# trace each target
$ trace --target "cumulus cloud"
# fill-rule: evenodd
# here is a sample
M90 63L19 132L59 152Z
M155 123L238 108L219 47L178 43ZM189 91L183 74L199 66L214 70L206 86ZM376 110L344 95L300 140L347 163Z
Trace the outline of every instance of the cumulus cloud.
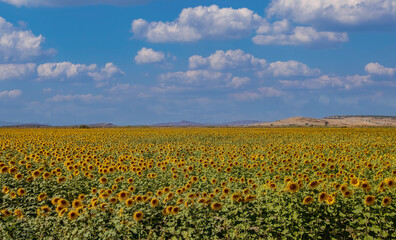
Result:
M232 74L213 71L203 70L192 70L184 72L173 72L161 74L159 77L159 80L164 83L176 83L184 85L205 86L211 87L211 86L230 82L232 79Z
M88 72L88 75L92 77L95 81L101 81L110 79L115 76L117 75L124 74L124 72L114 64L110 62L105 64L105 67L101 68L100 71L92 72Z
M314 0L272 0L272 1L267 9L268 16L276 16L284 18L291 19L295 22L326 27L330 25L359 27L363 27L366 25L396 25L396 2L393 0Z
M231 82L228 83L228 85L234 88L238 88L249 83L250 82L250 78L248 77L233 77L231 81Z
M123 74L122 70L112 63L107 63L104 68L98 69L96 64L87 65L83 64L74 64L70 62L60 62L58 63L46 63L42 64L37 67L37 74L40 79L59 78L70 78L80 76L84 74L88 75L90 77L96 81L102 81L110 79L116 75Z
M387 68L383 66L378 63L370 63L365 66L365 71L371 74L376 75L384 75L393 76L395 73L396 75L396 68Z
M143 19L138 19L133 21L131 30L136 38L144 38L151 42L187 42L196 41L205 38L239 38L245 36L250 36L253 30L257 28L265 21L261 16L246 8L235 9L231 8L220 8L216 5L209 6L201 6L183 9L178 18L171 22L148 22Z
M313 76L318 75L320 74L320 70L316 68L313 69L308 67L306 64L297 61L291 60L289 61L283 62L279 61L271 63L269 65L265 70L258 72L258 76L262 76L271 75L275 77L281 77L302 76Z
M96 64L87 65L83 64L74 64L70 62L60 62L58 63L47 63L39 65L37 69L38 76L42 78L50 78L65 77L69 78L74 77L84 72L92 71L96 70L97 66Z
M55 95L54 97L46 99L48 100L46 101L52 102L56 102L75 101L80 101L85 102L87 103L100 101L104 99L105 98L101 95L84 94L78 95L79 94L74 95L70 95L70 94L68 95Z
M135 57L135 62L139 64L152 63L164 61L165 55L163 52L159 51L155 51L152 49L143 47L142 49L138 51L137 55Z
M292 31L284 32L280 32L278 29L277 32L271 32L267 34L261 34L257 35L252 38L253 42L260 45L309 45L326 46L348 41L349 39L348 34L344 32L332 32L318 31L312 27L305 27L297 26ZM281 30L287 30L286 28ZM262 30L257 32L263 32Z
M15 98L21 95L22 93L22 91L18 89L13 89L15 90L5 90L0 92L0 98Z
M0 64L0 80L19 78L27 76L30 74L34 73L36 69L36 64L32 63L29 63L25 64Z
M364 85L372 83L369 75L365 75L363 76L359 75L347 76L339 76L331 77L327 75L324 75L317 78L309 79L302 81L293 81L283 80L279 82L285 87L296 88L318 89L332 87L336 87L340 88L349 89L358 87L362 87Z
M1 2L5 2L19 7L23 6L30 7L37 7L41 6L50 7L77 6L90 5L131 5L149 2L149 0L0 0Z
M282 62L281 61L269 63L264 59L257 58L239 49L235 50L231 50L225 51L219 50L207 57L205 57L198 55L194 55L189 58L189 67L195 69L199 68L204 69L220 71L223 70L235 70L233 69L251 71L260 77L267 76L281 77L282 76L315 76L320 74L320 70L316 68L315 69L309 68L306 64L293 60Z
M44 41L44 37L41 35L36 36L29 30L20 30L10 23L5 20L4 18L0 17L0 62L24 62L28 61L53 54L55 50L52 49L48 50L44 50L40 47Z
M254 91L249 91L241 92L230 94L231 98L232 98L239 101L250 101L260 99L266 97L280 97L286 95L286 93L282 91L272 87L261 87Z
M205 58L201 56L197 55L191 56L189 59L189 67L194 69L195 68L203 68L201 67L209 68L214 70L237 69L235 68L242 69L240 68L248 69L252 69L256 68L257 69L264 68L266 65L266 60L264 59L255 58L253 55L246 53L239 49L235 50L231 50L225 51L219 50L209 56Z

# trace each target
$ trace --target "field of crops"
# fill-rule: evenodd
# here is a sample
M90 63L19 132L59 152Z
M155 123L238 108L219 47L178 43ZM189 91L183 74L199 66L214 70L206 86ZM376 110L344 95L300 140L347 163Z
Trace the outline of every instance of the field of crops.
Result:
M396 129L374 128L361 129L299 128L266 129L258 128L131 128L117 129L0 129L0 239L231 239L396 239Z

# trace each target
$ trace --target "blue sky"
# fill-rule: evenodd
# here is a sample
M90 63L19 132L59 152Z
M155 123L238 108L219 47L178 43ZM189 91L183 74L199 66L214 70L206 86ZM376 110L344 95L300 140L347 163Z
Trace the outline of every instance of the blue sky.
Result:
M270 121L295 116L322 117L330 115L396 115L396 4L394 0L334 0L208 1L150 0L0 0L0 121L45 123L55 125L106 122L122 125L132 125L184 120L215 123L249 119L253 120Z

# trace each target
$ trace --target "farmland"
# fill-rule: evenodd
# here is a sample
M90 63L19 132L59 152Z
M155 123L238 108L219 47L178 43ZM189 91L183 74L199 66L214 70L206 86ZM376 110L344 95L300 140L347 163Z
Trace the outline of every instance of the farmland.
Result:
M326 239L396 239L396 147L396 129L392 128L171 128L53 129L6 129L0 129L0 239L7 239L185 239L305 239L309 238Z

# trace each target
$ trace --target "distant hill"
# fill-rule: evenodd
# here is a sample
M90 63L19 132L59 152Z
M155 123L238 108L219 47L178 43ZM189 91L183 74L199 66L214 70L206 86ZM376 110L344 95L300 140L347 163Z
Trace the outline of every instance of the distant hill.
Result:
M260 121L248 120L235 121L223 123L200 123L183 120L183 121L178 122L174 122L160 123L151 125L151 126L160 127L166 127L191 126L245 126L253 124L260 123Z
M292 126L301 127L326 126L331 127L396 127L396 116L368 116L364 115L362 116L331 116L323 118L294 117L293 117L272 122L253 124L253 126L278 127L294 127Z

